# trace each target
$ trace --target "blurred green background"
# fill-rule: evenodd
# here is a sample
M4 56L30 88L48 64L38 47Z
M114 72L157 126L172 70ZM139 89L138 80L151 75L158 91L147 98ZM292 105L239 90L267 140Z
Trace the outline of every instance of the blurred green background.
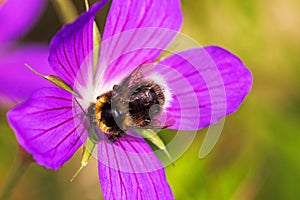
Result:
M219 141L211 153L203 159L198 158L199 150L207 129L200 131L193 144L180 159L175 162L175 167L171 166L167 167L167 177L177 199L239 200L294 199L300 199L300 94L300 0L229 0L225 1L215 0L182 0L182 6L184 17L184 24L182 32L193 38L202 45L208 45L212 44L222 46L238 55L251 70L254 77L253 89L237 112L227 117L224 129ZM36 165L32 165L22 178L12 195L12 199L33 199L50 200L55 199L92 200L102 197L98 180L96 162L92 161L73 183L68 182L80 164L80 152L78 152L71 161L67 162L60 171L51 171ZM5 114L6 110L1 108L0 115L0 192L4 186L14 165L14 161L17 150L17 144L13 133L7 125ZM33 41L48 42L61 25L52 4L50 4L37 25L23 40L24 43ZM103 24L107 10L99 14L99 25ZM83 12L83 0L76 0L76 7Z

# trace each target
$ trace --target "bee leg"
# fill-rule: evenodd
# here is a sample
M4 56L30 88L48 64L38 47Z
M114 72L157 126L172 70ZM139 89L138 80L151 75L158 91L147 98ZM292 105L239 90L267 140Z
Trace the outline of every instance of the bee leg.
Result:
M125 132L118 132L117 134L113 134L108 137L108 141L109 140L112 142L118 142L120 138L122 138L125 134Z
M109 141L112 142L117 142L119 138L115 135L110 135L108 138Z

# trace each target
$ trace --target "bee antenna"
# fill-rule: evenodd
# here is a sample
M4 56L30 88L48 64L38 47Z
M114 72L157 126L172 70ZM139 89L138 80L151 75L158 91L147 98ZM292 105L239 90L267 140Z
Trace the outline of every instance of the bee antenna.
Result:
M87 116L89 115L84 111L84 110L81 105L76 98L75 96L74 99L76 103L77 103L83 113Z

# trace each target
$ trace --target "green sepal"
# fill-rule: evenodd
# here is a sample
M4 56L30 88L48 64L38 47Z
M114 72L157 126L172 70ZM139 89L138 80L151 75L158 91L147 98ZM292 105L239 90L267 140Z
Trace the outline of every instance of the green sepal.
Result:
M49 81L54 84L60 88L65 90L77 96L79 96L78 93L76 93L73 89L73 88L63 81L60 77L53 75L49 75L47 76L43 75L32 68L32 67L27 64L24 65L27 67L33 72L39 76Z
M90 6L89 7L89 3L88 0L85 0L85 4L86 12L88 10Z
M81 165L80 168L79 168L71 179L70 182L73 182L74 180L78 175L84 168L85 167L88 165L88 162L90 158L92 155L93 151L95 148L97 143L95 142L93 138L88 137L84 147L83 149L83 153L81 161Z
M93 23L93 55L94 67L94 71L96 72L99 56L100 50L101 38L99 29L95 21ZM85 5L86 11L88 11L90 7L89 4L88 0L85 0Z
M71 88L73 87L71 87L60 78L60 77L52 75L50 75L48 76L43 77L46 78L46 79L54 84L60 88L65 90L77 96L79 95Z
M100 48L101 40L100 32L97 25L95 21L94 20L93 27L93 48L94 46L93 51L94 71L96 72L97 67L98 63L99 56L100 52Z
M163 151L168 158L172 164L173 165L174 165L173 160L165 145L163 141L155 131L151 129L139 129L141 130L136 130L141 136L147 139L158 148Z
M52 0L52 2L60 19L63 24L67 24L72 22L79 16L75 6L72 0Z

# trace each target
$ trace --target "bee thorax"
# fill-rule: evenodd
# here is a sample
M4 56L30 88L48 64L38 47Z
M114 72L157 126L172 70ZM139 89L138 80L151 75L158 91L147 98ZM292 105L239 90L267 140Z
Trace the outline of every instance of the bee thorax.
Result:
M123 137L123 136L128 128L139 128L144 127L151 125L152 121L156 116L160 114L162 110L165 103L165 99L164 92L163 88L159 85L152 81L144 80L138 80L141 82L137 82L133 85L129 86L125 84L115 85L112 90L101 95L97 97L97 101L94 105L94 109L90 108L90 112L94 112L95 120L97 124L102 131L108 135L109 140L114 141L118 138Z

